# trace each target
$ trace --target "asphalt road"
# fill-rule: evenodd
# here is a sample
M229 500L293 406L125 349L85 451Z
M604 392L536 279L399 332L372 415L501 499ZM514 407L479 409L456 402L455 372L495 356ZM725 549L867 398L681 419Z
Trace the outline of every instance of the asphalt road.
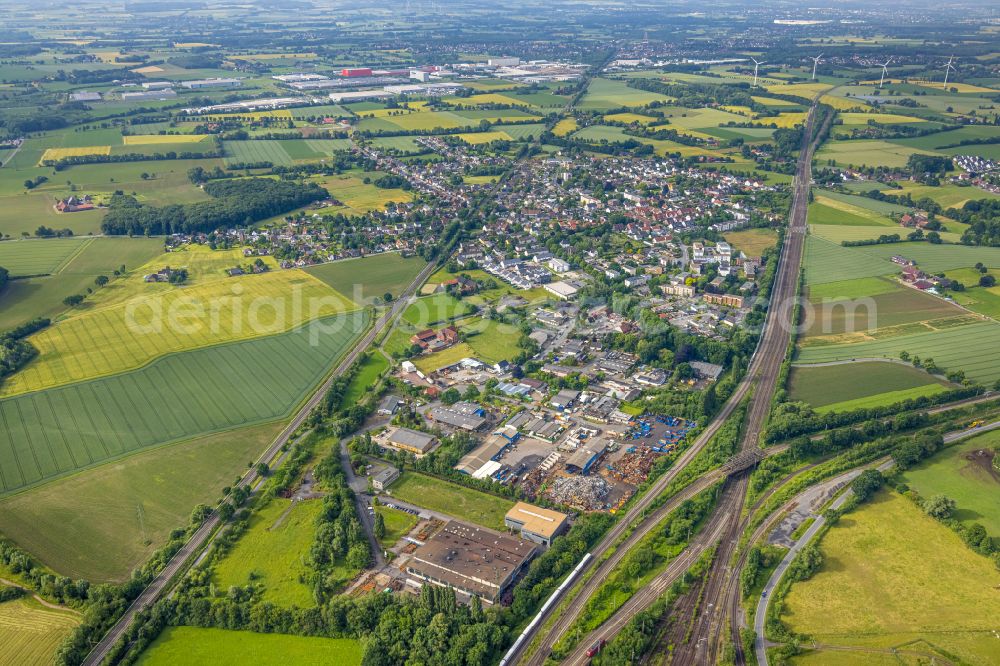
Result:
M176 575L187 567L188 563L208 544L220 523L218 514L213 512L189 540L174 556L161 571L132 603L120 619L92 650L83 663L87 666L98 666L105 658L114 644L122 637L138 613L152 605L162 595ZM315 392L257 461L270 464L289 440L292 434L303 424L310 413L320 402L336 378L346 372L382 331L388 327L407 305L412 294L430 275L436 267L436 261L428 264L386 312L382 314L371 328L343 358L324 383L317 388ZM252 485L259 479L254 465L236 486Z

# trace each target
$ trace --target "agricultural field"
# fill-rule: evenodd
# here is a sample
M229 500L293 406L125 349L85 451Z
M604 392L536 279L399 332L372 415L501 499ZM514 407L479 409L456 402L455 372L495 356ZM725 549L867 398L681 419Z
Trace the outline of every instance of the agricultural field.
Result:
M358 640L274 634L265 634L210 628L182 627L166 627L136 663L140 666L171 666L181 662L209 664L216 666L243 666L249 662L263 666L283 666L289 664L305 666L324 666L335 662L339 666L361 666L363 649Z
M863 277L873 277L898 273L901 268L887 259L881 260L855 248L842 247L838 244L811 235L807 239L803 263L805 270L806 283L811 286L828 282L836 282ZM895 249L892 254L899 253Z
M215 502L224 487L246 471L248 461L255 460L276 437L284 423L274 422L262 425L240 428L146 451L63 478L0 500L0 531L59 574L99 582L124 580L165 541L171 530L185 525L195 504Z
M417 506L489 528L504 531L504 517L514 504L513 500L508 500L415 472L405 472L397 481L392 484L386 494Z
M841 166L859 166L899 168L905 167L909 156L913 154L933 154L932 152L908 147L882 140L833 140L825 143L816 151L815 158L818 163L826 163L829 159Z
M20 666L46 666L55 662L57 650L64 640L80 622L80 617L76 612L56 610L46 607L29 597L23 597L15 600L0 603L0 663L13 664Z
M1000 643L996 639L994 618L1000 615L1000 600L994 591L1000 583L1000 574L988 559L971 551L953 531L926 515L906 498L884 490L859 509L841 518L819 542L825 562L811 579L793 585L787 597L782 619L795 633L802 633L821 643L842 646L889 648L894 646L918 649L970 664L994 664L1000 657Z
M971 267L978 263L983 263L986 267L1000 268L1000 247L984 247L960 245L935 245L918 242L909 242L886 245L844 249L849 250L854 249L871 258L886 259L898 253L915 261L922 270L932 273L943 272L961 268Z
M367 313L357 312L319 321L291 332L163 356L143 368L125 373L0 400L0 416L5 424L0 439L0 492L11 492L150 447L239 426L266 422L286 415L323 376L366 326ZM174 406L169 412L160 409L165 403Z
M163 134L161 135L131 135L123 136L123 145L127 146L142 145L175 144L198 143L208 140L211 136L202 134Z
M918 396L944 390L944 382L922 370L898 363L876 362L857 362L838 365L811 367L793 367L789 379L789 396L791 400L806 402L819 411L847 411L843 403L860 399L864 406L875 406L882 401L882 395L887 401L883 404L893 404L897 392L918 389Z
M397 253L385 253L357 259L344 260L308 267L306 272L321 280L340 293L348 296L356 303L370 303L388 293L397 296L411 283L426 265L425 261L418 257L403 257Z
M833 336L834 340L844 341L849 334L857 333L863 338L870 336L881 337L886 329L893 329L899 332L917 332L949 327L972 320L961 308L946 300L912 288L895 285L895 289L864 297L810 299L813 311L806 321L805 339L800 343L806 346L819 343L811 338L815 336Z
M251 514L247 530L225 556L214 565L212 579L219 589L226 590L232 586L261 585L263 589L262 598L283 607L296 606L303 608L315 606L312 589L299 578L309 576L311 570L308 565L309 551L315 536L315 522L322 510L322 500L310 500L296 501L276 498Z
M384 521L386 530L384 535L379 541L383 548L387 549L393 547L401 538L405 536L416 526L419 521L417 517L410 513L380 505L375 507L376 513L382 516Z
M638 107L647 105L655 101L669 102L671 98L658 94L629 87L625 81L594 77L579 104L579 108L586 110L595 110L610 109L624 106L629 107Z
M1000 474L990 465L993 448L1000 446L1000 433L992 431L949 446L932 457L907 470L903 475L903 481L925 498L943 494L956 501L957 506L954 517L966 524L981 523L990 535L1000 536Z
M6 380L0 388L0 396L9 396L114 374L141 367L166 354L286 332L316 318L348 313L357 308L353 303L318 279L297 269L209 281L189 287L150 285L159 288L138 300L83 311L35 334L30 338L40 355L23 369Z
M875 226L885 226L889 227L898 226L894 221L885 215L870 209L845 200L845 197L831 198L817 193L814 202L810 204L808 222L813 225Z
M47 148L38 162L43 163L47 161L56 161L67 158L95 155L109 155L111 151L111 146L107 145L101 146L87 146L56 148Z
M24 240L0 242L0 265L8 270L11 277L46 275L56 273L76 255L84 250L94 239L63 238L59 239Z
M58 268L58 274L9 281L0 294L0 330L10 328L36 317L54 317L67 309L63 301L68 295L85 293L87 288L94 288L94 280L99 275L111 276L113 271L124 264L129 272L163 251L162 240L150 238L126 238L104 237L90 240L65 241L76 243L80 251L73 254ZM94 293L99 298L107 290L114 289L121 280L116 280ZM0 252L7 251L8 245L0 242ZM40 243L63 242L52 239L34 242ZM11 247L28 247L12 244Z
M364 175L345 175L318 177L313 180L328 191L333 198L340 202L342 206L324 209L324 212L341 213L348 215L359 215L373 211L380 211L385 209L388 204L409 202L413 199L413 195L405 190L396 188L380 188L373 184L364 182ZM374 173L365 175L372 177L377 177L383 174Z
M1000 334L1000 324L990 320L916 333L895 335L853 343L810 346L801 349L796 360L802 364L809 364L865 358L898 358L900 353L905 351L922 359L932 358L938 366L945 371L963 370L970 379L989 385L1000 379L1000 361L995 352L995 342Z
M753 257L760 257L764 251L773 247L777 244L777 232L771 229L750 229L742 231L728 232L724 235L725 240L735 248L743 252L748 256Z
M1000 196L974 186L961 186L950 183L943 183L938 186L929 186L909 181L903 181L899 183L901 189L889 189L881 190L885 193L899 196L909 194L915 202L925 197L932 199L944 208L961 208L968 200L995 199L1000 198ZM966 151L970 150L967 146Z

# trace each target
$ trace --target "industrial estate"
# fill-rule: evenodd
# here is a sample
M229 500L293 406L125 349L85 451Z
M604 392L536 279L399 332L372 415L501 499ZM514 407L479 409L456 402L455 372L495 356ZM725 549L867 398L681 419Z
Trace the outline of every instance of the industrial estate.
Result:
M0 665L332 664L351 666L1000 664L1000 4L989 2L794 5L766 0L699 3L249 2L162 0L0 3Z

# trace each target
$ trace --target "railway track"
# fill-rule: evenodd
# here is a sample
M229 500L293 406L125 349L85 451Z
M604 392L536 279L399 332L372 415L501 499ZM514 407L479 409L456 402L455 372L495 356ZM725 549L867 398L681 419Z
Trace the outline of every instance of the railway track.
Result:
M653 485L612 528L593 551L593 562L601 562L610 548L617 547L613 557L619 559L637 542L632 537L618 544L624 533L704 447L747 396L751 398L740 448L742 452L758 445L790 339L790 323L804 247L812 154L815 147L811 140L815 119L815 100L808 117L794 185L789 227L784 241L770 298L772 306L768 310L762 335L746 376L720 411L696 440L678 459L670 470L656 481ZM705 529L705 534L718 535L723 546L709 575L715 575L721 561L724 568L731 557L739 532L740 512L748 481L745 475L728 485L720 503ZM533 639L526 640L520 653L513 655L511 662L540 666L556 643L568 630L598 586L590 582L604 577L595 574L563 610L559 621L541 638L530 657L524 657ZM653 602L648 586L635 595L636 601L625 606L603 626L591 634L596 640L612 638L627 622L627 618ZM681 564L694 562L707 547L699 541L679 556L657 580L672 576ZM565 663L582 663L586 658L579 646ZM720 585L709 578L709 587ZM591 645L586 639L581 645ZM544 627L544 619L537 627Z
M788 229L771 299L778 307L780 325L766 327L764 348L769 357L760 367L757 388L750 405L741 450L757 447L770 410L784 356L791 339L791 316L805 244L812 158L816 145L814 134L818 99L814 99L806 123L796 170ZM730 565L735 554L744 523L740 516L748 481L744 481L743 490L732 506L720 506L719 510L733 516L720 543L714 562L709 572L703 596L704 611L695 622L690 641L678 647L674 654L673 663L683 666L716 662L721 648L720 633L723 626L725 602L730 596L730 589L738 585L738 579Z

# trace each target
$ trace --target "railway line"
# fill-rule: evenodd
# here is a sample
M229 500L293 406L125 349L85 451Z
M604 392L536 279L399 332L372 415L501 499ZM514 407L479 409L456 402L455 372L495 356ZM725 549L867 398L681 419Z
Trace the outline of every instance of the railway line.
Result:
M785 352L791 340L791 316L805 244L812 158L816 145L814 138L818 99L814 100L806 123L796 170L788 229L771 299L778 307L779 325L768 325L764 332L764 348L770 356L759 366L756 391L750 405L740 450L757 447L770 410ZM716 662L721 646L718 639L722 620L719 611L730 587L739 583L730 565L745 521L740 519L740 509L745 501L745 490L749 482L744 478L742 491L731 507L722 505L718 510L727 512L733 517L728 524L707 579L702 599L706 611L697 618L691 634L691 639L675 651L673 663L683 666Z
M794 183L789 225L782 248L763 331L747 375L717 415L675 463L625 514L594 549L592 562L619 560L639 540L633 536L645 528L637 528L624 542L622 536L701 450L748 396L750 402L740 447L742 452L758 446L790 338L790 324L805 241L808 194L811 181L811 161L815 145L812 140L817 105L813 102L807 120ZM560 618L538 642L529 656L532 637L528 637L520 651L512 656L509 662L540 666L558 641L572 625L603 578L596 573L562 611ZM745 475L730 483L704 532L711 535L719 535L724 552L720 553L710 576L715 574L719 562L728 562L739 533L740 511L748 483ZM636 601L623 607L611 620L592 634L596 640L612 638L627 622L626 618L653 602L648 586L635 595ZM680 564L694 562L708 546L698 540L676 559L657 580L665 580L678 571ZM575 651L565 663L581 663L584 659ZM616 551L605 560L605 554L613 547ZM544 624L544 618L537 624L536 633ZM650 517L643 520L643 526L649 525Z

